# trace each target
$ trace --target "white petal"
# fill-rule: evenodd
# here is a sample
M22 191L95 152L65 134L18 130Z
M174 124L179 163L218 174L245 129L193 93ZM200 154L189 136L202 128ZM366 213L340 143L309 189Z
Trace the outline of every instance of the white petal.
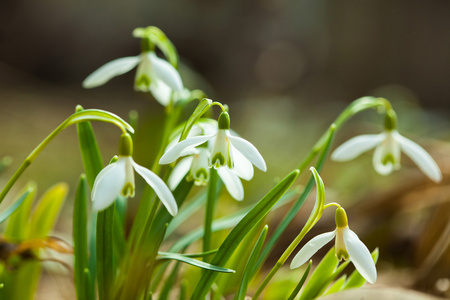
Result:
M234 159L234 166L233 171L241 178L247 180L251 180L254 174L253 166L252 166L251 162L247 159L236 149L232 146L232 148Z
M358 271L367 281L371 283L375 283L377 276L377 271L370 252L366 246L362 242L354 232L347 227L344 230L344 242L351 261L352 261Z
M134 88L136 91L145 92L149 92L152 79L152 75L151 68L152 66L150 61L147 55L145 54L141 54L140 57L140 62L138 66L136 71Z
M152 187L162 203L166 208L172 216L176 215L178 210L177 204L171 192L167 186L161 178L146 168L139 165L133 161L133 166L137 173L141 175L148 184Z
M126 161L118 159L118 161L105 167L97 176L94 183L91 196L93 203L93 209L97 211L103 210L110 206L115 200L118 195L119 195L125 184L126 176Z
M239 201L243 200L244 196L244 190L241 182L240 179L233 171L226 167L222 167L218 169L217 170L218 174L226 187L229 193L234 199Z
M249 142L239 137L229 135L228 133L227 135L232 144L238 151L242 153L244 157L245 157L258 168L263 171L265 172L267 169L265 162L263 158L255 146L254 146Z
M102 85L114 77L126 73L132 69L138 64L140 60L140 56L133 57L126 57L117 59L107 63L95 71L91 74L83 81L82 86L85 88L91 88L96 87Z
M174 161L183 155L186 155L185 149L189 147L194 147L199 145L205 142L213 137L214 136L198 136L196 137L188 138L178 143L169 149L167 149L163 156L161 158L159 162L159 164L168 164Z
M431 156L420 146L414 142L404 137L399 134L398 133L395 137L400 144L402 150L410 159L416 163L420 170L421 170L432 180L437 183L442 180L442 175L440 170L438 166Z
M167 61L156 56L155 52L150 52L148 55L150 61L152 65L152 73L153 77L159 79L169 86L172 90L177 91L183 91L183 84L180 76L177 70Z
M158 79L153 78L150 85L150 91L154 97L161 105L166 106L170 103L170 101L172 93L172 89L166 84L162 81Z
M384 133L377 134L363 135L357 136L347 141L334 150L330 158L335 161L346 161L351 160L355 158L361 154L373 148L385 139Z
M172 172L168 180L168 185L171 190L174 190L185 176L191 168L193 157L186 157L178 162L172 171Z
M300 251L296 254L291 263L290 268L294 269L299 267L305 263L321 248L335 237L336 233L335 230L331 232L324 233L315 237L303 246Z

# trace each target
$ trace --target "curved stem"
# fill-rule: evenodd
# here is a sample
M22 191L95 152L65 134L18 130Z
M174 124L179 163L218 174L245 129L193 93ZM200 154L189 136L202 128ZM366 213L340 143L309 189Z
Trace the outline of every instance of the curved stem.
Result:
M56 136L66 128L75 124L86 121L99 121L111 123L117 126L125 133L128 131L133 132L133 128L127 123L116 115L105 111L92 109L78 111L72 115L63 122L42 141L26 158L13 175L0 193L0 203L2 202L7 194L18 179L27 168Z

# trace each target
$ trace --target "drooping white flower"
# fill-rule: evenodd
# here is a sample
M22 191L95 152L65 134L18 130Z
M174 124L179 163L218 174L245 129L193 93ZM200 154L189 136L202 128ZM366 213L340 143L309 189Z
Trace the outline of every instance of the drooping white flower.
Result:
M177 70L167 61L158 57L153 51L146 51L137 56L127 57L120 58L107 63L92 73L84 80L82 84L84 88L93 88L104 84L111 79L116 76L122 75L137 66L137 70L135 78L135 90L145 92L151 92L155 99L164 106L168 105L173 92L178 93L182 93L184 89L181 78Z
M210 158L210 150L206 147L197 147L199 148L194 148L189 151L190 155L187 156L180 160L174 168L168 182L169 187L173 190L177 187L181 180L187 175L187 180L194 180L195 185L205 185L209 182L210 170L209 160ZM244 196L244 190L240 179L250 180L253 176L253 166L240 152L236 152L235 160L236 160L235 168L231 169L227 167L218 168L218 174L231 196L235 199L239 201L243 200Z
M186 149L191 149L206 142L210 142L214 145L211 152L210 165L215 167L217 169L226 166L230 169L235 169L235 157L240 154L252 164L263 171L267 170L265 162L258 150L249 142L239 137L230 134L229 125L230 123L228 113L222 112L219 117L218 126L219 130L213 134L207 135L190 137L169 148L161 158L159 162L161 164L168 164L176 160L180 157L186 154ZM251 172L247 168L244 172L248 173Z
M312 239L296 254L291 263L290 268L294 269L299 267L308 261L317 251L334 238L336 238L335 249L336 257L340 260L350 260L361 275L370 283L375 283L377 276L376 268L371 255L367 248L353 231L349 229L348 224L347 217L344 209L338 208L336 211L336 223L337 227L334 231L321 234Z
M375 148L373 159L373 165L376 171L382 175L387 175L400 168L401 151L405 153L429 178L435 182L440 182L442 178L441 172L438 166L431 156L420 146L414 142L400 135L397 130L387 130L380 134L375 134L363 135L352 138L340 146L332 153L331 158L336 161L348 161L373 148Z
M161 178L146 168L134 162L131 156L132 150L132 145L131 138L127 133L121 136L121 142L119 145L119 157L117 161L107 166L99 173L95 179L91 197L93 202L93 208L98 211L103 210L110 206L120 194L125 197L133 197L135 189L134 171L141 175L146 182L152 187L159 198L171 215L177 214L178 206L170 190Z

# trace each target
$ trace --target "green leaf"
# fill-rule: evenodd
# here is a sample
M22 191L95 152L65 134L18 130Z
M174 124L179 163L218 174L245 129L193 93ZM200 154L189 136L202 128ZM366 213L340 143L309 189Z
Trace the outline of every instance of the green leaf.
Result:
M203 269L212 271L216 272L227 273L235 273L235 271L233 270L221 267L191 258L181 254L175 253L166 253L166 254L158 256L156 260L175 260L183 262Z
M29 186L23 194L12 204L6 209L0 213L0 223L4 222L7 219L17 210L24 201L34 190L33 188Z
M281 181L259 201L257 205L242 219L230 233L220 247L218 252L210 263L217 266L223 266L228 260L236 248L250 230L266 215L289 188L299 175L299 170L294 170ZM217 276L217 272L205 271L204 272L192 295L191 299L202 299L205 297Z
M343 287L348 276L344 275L339 278L339 279L335 281L327 291L325 294L326 295L327 295L338 292L338 291L342 290Z
M196 108L187 121L185 126L181 134L179 141L186 139L192 127L203 114L207 111L208 111L211 106L213 102L212 100L205 98L200 101L200 102Z
M37 187L35 183L30 183L20 192L23 194L30 190L30 192L25 198L22 205L11 215L9 219L4 233L5 237L14 240L24 240L28 232L30 214L33 203L36 196L37 191Z
M248 286L255 272L255 266L259 255L266 237L268 229L268 225L265 225L251 253L246 265L238 292L235 297L235 299L242 300L245 298Z
M310 271L312 263L312 261L310 260L307 267L300 280L291 294L287 300L294 300L300 290L305 282Z
M30 230L28 234L28 238L42 238L47 236L53 228L55 224L63 205L65 200L68 193L69 187L66 183L60 183L53 186L42 196L37 205L31 217Z
M113 284L116 271L113 255L114 239L113 229L114 225L115 203L103 211L97 213L97 241L96 245L97 253L97 268L98 290L99 300L106 300L113 299Z
M74 204L73 219L73 231L74 253L74 277L77 299L87 299L85 300L95 299L94 287L90 277L89 268L88 242L87 219L88 185L86 179L86 175L82 174L80 178L76 192Z
M204 257L212 255L216 253L217 253L218 249L214 249L216 250L212 250L205 252L197 253L187 254L183 253L178 255L181 255L187 257L193 258ZM170 252L168 252L158 251L158 254L162 256L166 255L170 255L174 253Z
M299 300L306 300L313 299L321 295L326 288L331 282L335 277L335 272L339 262L335 255L335 250L333 246L321 261L312 274L309 280L300 296Z
M182 263L178 262L177 262L171 271L169 276L164 279L166 280L163 280L164 284L163 288L161 290L158 300L165 300L169 299L170 292L174 290L174 288L177 284L176 280L179 269Z
M366 281L363 276L361 276L359 272L355 269L353 272L345 283L342 289L358 288L362 286ZM372 253L372 258L375 264L376 264L379 256L379 250L377 247Z

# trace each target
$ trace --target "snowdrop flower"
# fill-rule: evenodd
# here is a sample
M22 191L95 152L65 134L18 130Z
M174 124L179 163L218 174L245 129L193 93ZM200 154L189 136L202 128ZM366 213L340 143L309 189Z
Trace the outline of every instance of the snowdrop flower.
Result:
M438 166L431 156L420 146L411 140L406 138L399 134L396 128L396 117L394 111L389 111L386 116L386 130L380 134L373 134L357 136L349 140L340 146L332 153L331 158L336 161L348 161L373 148L375 148L373 159L373 165L376 171L382 175L388 175L394 170L398 170L400 166L401 151L403 151L429 178L435 182L440 182L442 178L441 172Z
M169 189L161 178L146 168L134 162L131 156L133 147L132 140L129 134L122 134L119 146L119 157L117 161L104 168L98 175L95 180L92 192L93 210L103 210L110 206L120 194L125 197L134 197L135 188L134 171L141 175L148 184L152 187L159 198L171 215L176 215L178 208L175 200Z
M290 267L292 269L298 268L309 260L317 251L334 238L336 238L335 247L335 253L338 260L350 260L355 266L358 272L370 283L375 283L377 276L377 271L370 252L353 231L349 229L347 217L344 209L340 207L336 210L335 218L336 224L336 229L331 232L321 234L315 237L306 244L297 254L292 261Z
M143 39L144 48L141 54L137 56L119 58L104 65L92 73L84 80L82 84L84 88L93 88L104 84L111 79L116 76L122 75L137 66L137 70L135 78L135 83L134 87L136 91L147 92L151 92L157 101L165 107L169 104L173 91L178 95L185 92L181 78L177 70L167 61L158 57L154 51L150 51L146 39Z
M267 170L265 162L258 150L249 142L239 137L230 134L230 120L227 112L222 112L218 121L218 131L209 135L197 136L185 139L167 150L158 163L163 164L168 164L176 160L181 156L186 155L186 150L209 141L214 143L211 153L209 164L217 169L226 166L230 169L234 169L235 165L235 156L241 154L247 160L258 168L263 171ZM246 174L250 172L247 164L247 169L243 170Z
M189 151L189 155L180 160L174 168L168 182L168 184L171 190L175 189L183 178L187 175L187 180L194 180L194 184L199 185L205 185L208 183L210 174L210 166L209 162L210 158L210 150L206 147L193 148ZM244 190L240 179L250 180L253 176L253 166L240 152L236 152L235 157L236 163L235 168L231 169L227 167L218 168L218 174L231 196L235 199L239 201L243 200L244 196Z

